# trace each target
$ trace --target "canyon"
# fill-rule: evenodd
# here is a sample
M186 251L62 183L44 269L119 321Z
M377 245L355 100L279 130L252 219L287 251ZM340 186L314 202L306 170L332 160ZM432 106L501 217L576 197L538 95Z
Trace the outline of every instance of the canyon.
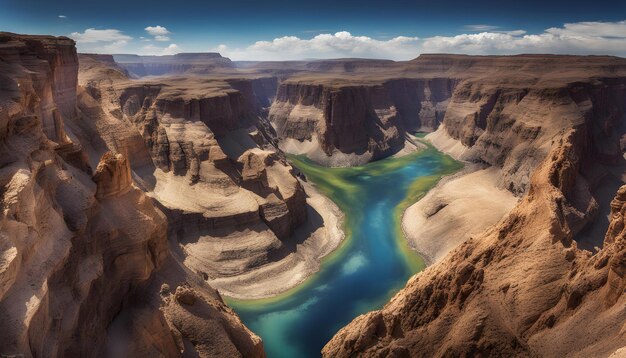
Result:
M429 266L415 275L382 308L356 317L323 347L323 356L619 356L626 348L626 240L625 235L626 59L606 56L517 55L511 56L422 55L410 61L348 59L270 62L237 62L215 53L192 53L162 56L79 54L69 38L0 33L0 191L2 210L0 226L0 354L32 356L265 356L264 343L221 298L242 300L271 299L298 289L347 238L344 211L292 164L305 159L327 167L350 167L431 150L430 145L464 163L466 168L439 182L428 194L415 197L399 219L410 248L421 255Z

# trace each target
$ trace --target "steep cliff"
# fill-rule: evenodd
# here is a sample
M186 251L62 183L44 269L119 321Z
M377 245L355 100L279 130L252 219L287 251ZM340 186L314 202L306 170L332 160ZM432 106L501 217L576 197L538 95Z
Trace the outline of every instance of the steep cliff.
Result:
M78 140L86 133L74 133L68 127L83 130L76 123L89 118L78 109L76 92L78 61L73 41L63 38L18 35L2 33L0 37L0 142L0 188L2 211L0 218L0 332L1 354L31 356L82 356L131 354L222 356L226 355L263 356L262 342L244 326L216 292L190 272L172 255L168 246L166 217L150 198L135 186L128 160L121 154L105 153L92 176L88 157ZM192 291L193 302L180 296L189 296ZM95 147L87 142L86 151ZM166 285L177 291L170 294Z
M283 148L288 152L305 153L314 160L332 165L352 165L377 159L394 153L403 147L406 139L406 134L420 130L432 130L437 127L443 116L457 80L442 78L430 79L393 79L371 82L347 79L334 84L323 80L300 80L290 79L281 83L275 101L270 109L269 118L281 139Z
M566 71L558 71L558 62L568 58L532 58L524 65L518 58L505 60L462 58L453 57L443 62L450 69L460 63L479 63L474 79L471 74L456 86L439 130L465 149L459 151L465 159L486 163L501 170L500 185L521 196L521 201L499 223L468 239L440 261L417 275L381 310L362 315L341 330L323 349L324 356L456 356L475 355L498 356L607 356L625 345L624 324L626 309L623 281L623 245L619 239L623 188L619 190L611 205L611 218L606 238L590 245L588 236L580 236L591 227L602 226L606 219L597 214L603 197L604 178L613 177L621 184L624 165L622 137L626 131L626 79L623 60L612 58L596 66L591 64L599 59L573 58ZM486 63L492 66L493 78L484 78L478 74ZM601 246L594 253L581 248ZM506 66L510 72L494 76Z

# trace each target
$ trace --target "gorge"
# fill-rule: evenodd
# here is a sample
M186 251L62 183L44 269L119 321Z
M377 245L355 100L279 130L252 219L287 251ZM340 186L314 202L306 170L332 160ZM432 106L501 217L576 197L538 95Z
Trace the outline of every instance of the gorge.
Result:
M312 163L308 160L294 158L293 162L321 191L335 201L346 215L345 222L347 240L340 249L327 259L319 272L301 286L274 299L257 301L227 301L239 314L247 325L264 339L267 355L276 357L315 356L338 329L354 317L377 307L389 298L389 294L398 290L412 274L422 269L424 265L420 258L409 250L404 241L399 222L403 209L402 203L420 197L443 176L459 168L460 164L428 147L427 149L398 158L389 158L358 167L346 168L325 168ZM315 327L315 334L311 334L309 327Z
M620 356L626 347L626 238L624 231L626 120L626 59L607 56L524 55L512 56L422 55L410 61L352 59L238 63L215 53L154 56L79 54L70 38L0 33L0 333L0 354L32 356L317 356L442 356Z

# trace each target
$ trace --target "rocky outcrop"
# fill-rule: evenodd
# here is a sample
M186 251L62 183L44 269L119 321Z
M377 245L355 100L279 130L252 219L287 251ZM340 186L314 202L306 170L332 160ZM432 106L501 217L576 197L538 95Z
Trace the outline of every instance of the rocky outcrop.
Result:
M130 166L127 160L120 154L116 155L110 152L106 152L100 161L93 176L93 180L97 185L96 196L99 200L110 196L125 194L130 188L132 183Z
M219 188L230 187L232 191L245 195L239 188L240 184L254 195L246 200L254 204L253 197L271 197L271 202L262 201L256 209L252 207L246 211L258 212L257 218L262 219L267 223L282 222L270 225L278 239L286 240L296 227L306 219L303 189L293 174L289 165L271 150L261 150L258 146L268 147L269 143L261 136L256 138L259 144L247 133L240 130L258 123L258 105L251 81L234 80L213 89L214 93L198 99L185 93L172 96L170 89L159 86L128 87L120 96L120 106L125 117L139 128L152 156L154 164L163 172L186 178L193 184L210 184L220 180ZM235 220L237 225L255 220ZM246 150L237 163L237 154L242 150ZM229 160L225 151L231 154L233 160ZM268 167L279 167L283 169L276 171ZM156 192L168 190L164 186ZM275 178L284 174L285 178ZM196 202L202 202L200 198L196 198ZM218 212L205 215L214 216ZM171 209L180 209L174 205Z
M519 195L527 190L531 172L545 156L550 147L547 138L552 138L565 128L589 121L589 130L593 133L584 145L593 147L597 160L606 163L614 163L621 157L618 124L625 110L621 98L625 96L624 80L607 80L594 85L587 83L564 84L561 88L555 83L553 88L529 85L525 87L518 83L514 86L485 84L474 80L467 80L458 86L451 101L443 121L447 133L471 149L464 155L465 159L483 162L503 169L502 186ZM562 123L560 127L553 123Z
M130 75L127 70L120 66L114 59L113 55L99 54L91 54L82 53L78 54L79 64L79 70L83 79L89 77L93 80L102 80L107 79L113 76L120 78L126 78ZM87 74L90 71L104 71L108 73ZM114 72L120 72L118 74Z
M27 356L77 356L142 354L175 356L182 355L217 356L222 355L263 356L262 343L223 302L220 296L172 255L168 246L166 217L152 199L134 185L127 159L121 154L105 153L92 178L86 155L79 161L65 159L68 151L59 149L71 144L84 155L77 139L86 133L75 134L69 128L85 130L75 123L86 116L76 106L76 56L73 41L63 38L2 34L0 50L1 85L0 89L1 157L0 174L0 330L1 354ZM196 300L193 311L186 311L160 293L163 284L188 287L195 292ZM96 148L89 142L88 151Z
M286 162L280 160L275 152L259 150L255 148L245 151L238 160L242 165L242 185L258 195L257 201L260 205L259 212L264 221L276 235L279 239L287 239L294 232L298 225L306 220L306 210L305 193L300 183L292 174Z
M606 252L604 257L600 258L601 261L606 260L609 270L607 277L607 282L603 293L604 299L603 301L606 307L610 307L614 306L624 293L626 289L626 223L625 219L626 207L626 186L622 186L611 203L611 212L610 225L604 243L609 245L612 250Z
M0 121L0 133L7 133L9 123L8 118L21 116L21 130L28 129L36 117L41 121L43 134L55 144L55 150L67 160L84 169L88 169L88 164L81 152L81 147L65 129L64 122L77 118L76 101L76 91L78 60L73 41L67 38L41 37L0 33L0 55L4 60L0 82L6 86L5 92L16 98L20 98L22 102L7 102L6 114L4 119ZM33 92L37 96L27 96Z

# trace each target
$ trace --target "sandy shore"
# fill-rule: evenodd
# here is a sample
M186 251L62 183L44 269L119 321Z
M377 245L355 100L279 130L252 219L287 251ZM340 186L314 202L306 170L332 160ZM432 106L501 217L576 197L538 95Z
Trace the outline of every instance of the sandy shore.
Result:
M319 142L315 136L310 140L301 142L292 138L283 139L279 144L279 148L286 153L297 155L305 155L310 159L321 165L328 167L348 167L364 165L372 161L373 156L373 152L364 152L363 154L349 153L344 153L337 150L329 157L321 148ZM407 155L424 148L424 145L413 135L407 133L402 148L397 148L397 150L391 157L397 157Z
M405 139L404 146L399 151L395 153L392 157L399 157L411 154L415 152L426 148L426 146L420 139L415 136L411 134L407 133Z
M238 299L258 299L267 298L278 295L294 287L319 270L322 259L336 249L344 239L345 235L342 228L344 215L338 207L329 199L323 195L312 185L306 182L301 181L308 196L307 201L308 221L297 230L292 240L302 243L297 244L296 250L281 260L263 266L257 269L238 276L213 279L208 281L210 285L218 289L222 295Z
M435 188L431 189L425 197L405 210L402 220L402 228L411 248L420 253L429 265L438 261L454 248L471 237L480 233L497 222L516 205L518 200L511 192L497 187L497 182L500 174L499 169L491 167L485 169L469 163L464 170L449 177L442 179ZM440 150L460 160L468 150L461 143L450 137L441 129L425 137Z
M464 160L466 156L469 151L469 147L467 147L460 142L460 141L453 138L449 135L445 129L444 124L441 124L437 130L427 135L425 138L430 142L440 151L445 153L449 155L457 160Z

